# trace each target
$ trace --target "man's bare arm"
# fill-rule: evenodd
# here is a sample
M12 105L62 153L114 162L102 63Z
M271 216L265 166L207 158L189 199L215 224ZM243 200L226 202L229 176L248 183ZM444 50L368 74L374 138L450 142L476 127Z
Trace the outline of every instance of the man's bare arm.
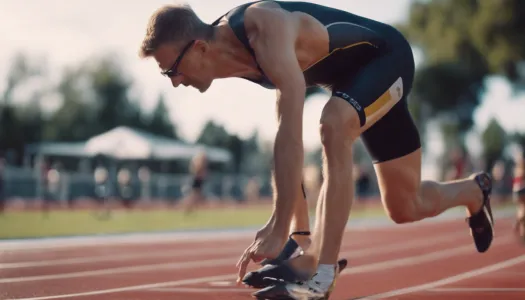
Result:
M301 197L300 192L304 154L302 135L302 120L306 86L303 74L297 59L295 51L295 43L297 38L298 24L292 19L291 14L283 10L279 9L256 6L248 9L245 16L247 31L258 62L268 78L277 87L277 117L278 127L274 147L274 154L275 206L273 216L275 226L287 233L293 213L294 201L297 197Z

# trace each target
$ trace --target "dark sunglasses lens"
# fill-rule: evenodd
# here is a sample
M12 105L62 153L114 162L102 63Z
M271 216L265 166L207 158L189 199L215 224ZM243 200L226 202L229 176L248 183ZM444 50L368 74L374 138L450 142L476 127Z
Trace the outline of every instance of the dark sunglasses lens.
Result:
M162 75L167 77L171 77L170 78L175 76L176 75L175 72L171 71L173 70L169 70L167 71L161 72Z

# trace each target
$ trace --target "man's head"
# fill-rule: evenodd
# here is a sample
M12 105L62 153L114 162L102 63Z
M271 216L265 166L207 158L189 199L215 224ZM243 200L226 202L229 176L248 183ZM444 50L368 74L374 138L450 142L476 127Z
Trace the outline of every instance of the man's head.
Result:
M190 6L185 5L166 5L156 10L149 19L145 36L139 51L140 58L154 57L162 71L162 74L170 78L175 88L181 83L186 86L191 85L203 92L209 88L213 79L210 51L210 42L214 35L214 27L200 20Z

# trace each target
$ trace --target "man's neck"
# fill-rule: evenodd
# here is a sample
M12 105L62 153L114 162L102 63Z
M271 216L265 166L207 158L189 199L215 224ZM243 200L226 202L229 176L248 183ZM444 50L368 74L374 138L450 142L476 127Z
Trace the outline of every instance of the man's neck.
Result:
M254 61L252 56L248 53L244 47L237 39L229 27L223 26L218 26L216 29L215 38L215 42L213 43L215 59L215 70L214 74L216 78L247 77L255 77L259 75L259 72Z

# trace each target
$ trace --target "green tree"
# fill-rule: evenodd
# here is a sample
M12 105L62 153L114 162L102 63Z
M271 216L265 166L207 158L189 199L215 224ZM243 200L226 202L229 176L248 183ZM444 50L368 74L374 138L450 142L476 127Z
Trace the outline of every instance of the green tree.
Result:
M505 75L511 82L516 82L519 78L517 70L518 64L525 59L525 41L521 38L525 29L525 9L520 0L436 0L432 1L414 1L410 9L408 23L399 26L415 46L422 48L429 64L454 61L465 63L473 73L478 73L476 77L484 77L491 74L498 74Z
M141 109L129 100L129 92L132 83L130 79L124 76L126 73L116 59L112 56L106 56L86 66L88 78L90 83L97 109L98 131L103 132L122 125L141 124L141 120L138 117L137 111Z
M198 138L197 139L197 143L221 148L227 148L228 143L229 135L224 127L215 123L214 121L210 120L204 126Z
M264 152L261 141L259 137L259 133L256 129L252 135L243 141L243 159L241 163L241 171L248 174L267 174L270 170L269 166L271 161Z
M61 98L62 102L61 106L52 114L47 123L44 130L44 139L51 141L82 141L100 132L97 125L97 112L95 111L94 102L92 98L92 91L87 81L85 70L80 67L75 68L69 68L65 69L56 87L56 93Z
M425 120L430 117L439 117L446 115L447 124L444 128L455 130L455 134L460 136L471 128L473 121L472 117L474 109L479 105L484 86L484 79L491 75L503 75L516 87L523 86L524 78L518 73L518 65L525 59L525 41L519 37L525 32L525 8L519 0L436 0L434 1L414 1L410 9L408 22L397 26L407 37L413 46L423 51L425 62L416 74L411 101L411 109L420 127L424 127ZM419 113L423 102L427 105L427 113L423 115Z
M14 95L17 90L26 83L32 79L36 77L45 75L45 70L42 64L30 60L29 56L24 53L17 53L14 57L8 71L6 81L6 86L3 92L2 101L0 101L6 105L12 104Z
M232 154L233 158L233 166L235 172L240 172L242 167L243 162L246 157L248 157L248 152L245 143L239 136L230 134L223 126L219 125L214 122L210 120L205 125L202 131L197 140L197 143L214 147L222 148L228 150Z
M227 150L229 150L233 157L233 171L238 174L241 170L242 166L246 153L243 141L239 136L235 135L229 135L228 139L227 140Z
M1 94L0 103L0 153L10 150L15 154L16 163L20 163L23 155L25 144L36 142L41 139L41 128L43 121L39 100L47 92L42 88L27 88L30 84L32 80L45 78L46 74L45 64L41 61L32 60L23 53L19 53L13 58L7 73L5 88Z
M77 66L70 67L65 70L56 88L56 92L62 98L62 105L51 117L45 129L45 137L50 140L65 141L81 141L119 126L126 126L147 131L151 133L173 138L177 137L175 127L170 120L163 96L159 95L159 102L151 114L144 113L137 99L132 98L131 91L134 82L124 74L128 73L114 56L110 55L91 59Z
M525 132L515 132L509 135L509 141L516 143L525 149Z
M163 136L171 138L178 138L174 125L170 119L167 107L165 102L165 98L163 94L160 94L158 99L157 104L150 117L147 126L147 130L152 133Z

